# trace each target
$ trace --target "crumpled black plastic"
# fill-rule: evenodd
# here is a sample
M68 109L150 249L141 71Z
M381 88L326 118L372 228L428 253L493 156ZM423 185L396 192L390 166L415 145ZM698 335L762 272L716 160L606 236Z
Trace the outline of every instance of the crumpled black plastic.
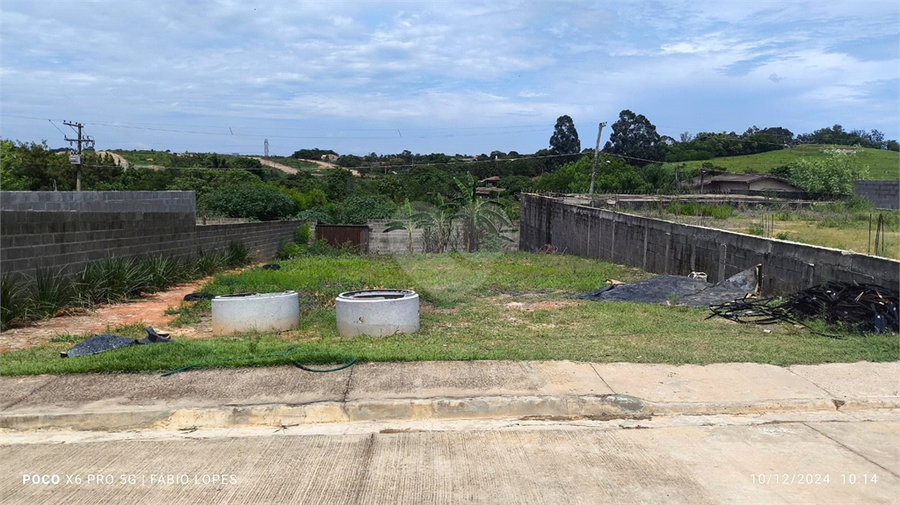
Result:
M718 284L711 284L704 280L682 276L666 275L628 284L613 284L588 293L581 294L576 298L600 301L618 301L657 304L683 305L698 308L704 308L742 298L758 291L760 266L756 266L741 272Z
M159 334L151 326L146 327L147 335L144 339L137 339L106 334L93 336L76 345L65 352L61 353L61 358L72 357L77 357L97 354L111 350L134 345L146 345L150 344L171 342L172 338L167 338L168 334Z

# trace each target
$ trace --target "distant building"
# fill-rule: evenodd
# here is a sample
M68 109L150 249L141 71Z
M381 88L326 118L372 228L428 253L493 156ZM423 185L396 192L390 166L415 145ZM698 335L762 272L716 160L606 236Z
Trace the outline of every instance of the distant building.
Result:
M335 162L338 158L339 156L335 154L326 154L321 156L321 160L323 161L330 162Z
M475 189L477 197L478 196L488 197L505 193L506 189L497 187L501 179L499 176L493 176L480 181L481 185Z
M696 192L702 193L727 194L731 193L738 194L748 194L770 192L786 192L797 193L802 191L786 179L768 174L726 174L702 178L702 187L700 177L695 178L692 182L692 189Z

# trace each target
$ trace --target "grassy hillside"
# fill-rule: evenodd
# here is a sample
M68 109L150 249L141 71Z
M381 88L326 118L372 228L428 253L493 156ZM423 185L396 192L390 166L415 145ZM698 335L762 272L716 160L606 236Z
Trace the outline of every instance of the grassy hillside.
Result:
M821 151L828 146L816 145L801 145L793 148L745 156L722 157L704 161L693 161L673 163L668 165L684 165L691 168L698 168L704 163L710 163L736 173L767 173L780 166L787 165L799 159L806 157L823 157L827 154ZM857 158L861 164L869 167L869 179L882 180L895 180L900 178L900 153L894 151L880 150L860 147L857 151Z

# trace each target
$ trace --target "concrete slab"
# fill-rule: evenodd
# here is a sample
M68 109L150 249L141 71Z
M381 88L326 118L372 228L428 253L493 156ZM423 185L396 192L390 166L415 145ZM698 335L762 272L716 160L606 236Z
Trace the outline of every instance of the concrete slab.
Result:
M387 429L367 434L292 435L278 429L249 435L204 435L199 438L117 440L94 440L0 445L0 457L6 463L0 477L0 494L5 504L61 503L78 504L137 503L174 505L192 503L322 503L327 504L386 503L406 504L495 503L548 503L785 504L826 503L867 504L895 503L899 482L897 474L884 469L833 439L850 439L865 432L863 446L896 443L896 428L860 427L866 423L828 423L835 432L832 439L802 423L731 426L689 426L654 428L641 429L596 429L591 427L550 425L474 431L408 431ZM36 484L25 481L29 479L58 476L58 483Z
M816 365L796 365L789 367L790 371L810 381L836 398L843 399L851 398L855 399L876 398L900 398L900 361L882 363L861 362L853 363L836 363Z
M55 380L33 391L10 409L4 408L4 412L27 412L31 409L39 409L42 413L76 409L85 411L100 408L134 407L164 405L168 408L189 407L194 408L275 403L292 405L321 401L341 401L350 375L349 370L325 374L309 373L288 365L280 367L191 370L164 377L159 374L76 374L57 376ZM2 385L4 389L13 378L4 378Z
M695 402L733 402L738 403L789 400L829 400L828 393L806 380L781 367L749 363L714 364L705 366L689 365L666 365L617 363L613 364L593 364L598 373L614 392L629 395L653 402L662 403Z
M883 469L896 475L900 475L900 421L891 421L839 424L824 422L812 422L806 423L809 427L875 464Z
M46 375L41 375L37 376L13 377L0 377L0 410L19 403L25 398L52 381L56 379L56 376Z
M776 423L767 425L714 427L685 427L625 432L621 436L639 438L646 444L658 444L672 464L690 468L691 474L718 503L740 504L751 503L784 504L831 503L854 504L896 504L900 483L897 474L886 471L866 458L801 423ZM889 428L884 434L872 429L870 443L893 445L896 435ZM841 432L858 430L859 423L834 423L834 428ZM860 483L865 474L869 479L867 486ZM870 482L873 475L877 475L877 483Z
M478 361L456 362L370 363L355 365L351 385L347 395L347 401L392 398L419 398L542 395L572 394L577 395L612 394L588 363L555 362Z

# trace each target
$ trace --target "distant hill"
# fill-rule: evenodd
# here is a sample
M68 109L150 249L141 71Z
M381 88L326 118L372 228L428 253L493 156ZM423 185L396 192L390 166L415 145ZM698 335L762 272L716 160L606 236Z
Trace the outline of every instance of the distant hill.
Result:
M836 147L821 145L800 145L792 148L750 155L714 158L710 160L669 163L668 166L685 166L691 168L700 168L703 163L711 163L715 166L724 168L730 172L737 173L768 173L778 167L788 165L797 160L806 157L822 157L828 154L823 151ZM900 152L867 148L857 148L856 156L860 163L869 167L869 179L882 180L895 180L900 179Z

